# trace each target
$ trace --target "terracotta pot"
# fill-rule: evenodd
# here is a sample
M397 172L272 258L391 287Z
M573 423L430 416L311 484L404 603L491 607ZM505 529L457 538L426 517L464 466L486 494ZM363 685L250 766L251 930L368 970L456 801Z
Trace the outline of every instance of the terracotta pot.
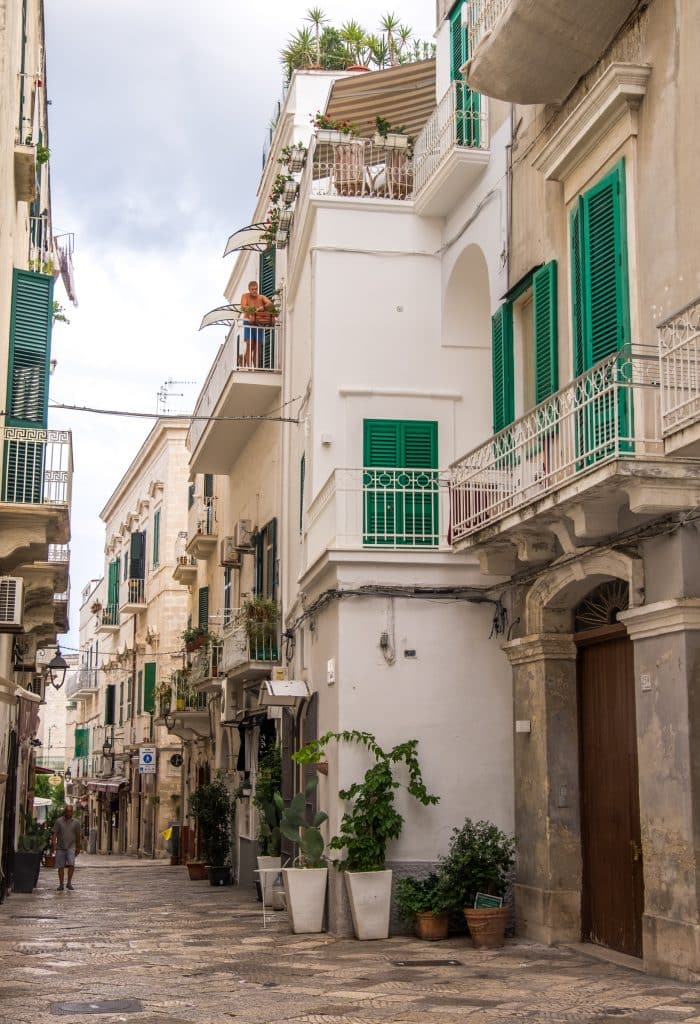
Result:
M447 939L449 914L446 912L437 914L430 912L416 913L415 926L415 934L421 939L428 941Z
M345 70L350 71L370 71L370 69L367 65L355 64L347 67Z
M497 948L505 945L505 931L509 914L509 906L498 908L465 908L464 913L475 948Z
M201 862L187 862L187 869L190 880L197 881L206 880L208 876L207 871L207 866Z

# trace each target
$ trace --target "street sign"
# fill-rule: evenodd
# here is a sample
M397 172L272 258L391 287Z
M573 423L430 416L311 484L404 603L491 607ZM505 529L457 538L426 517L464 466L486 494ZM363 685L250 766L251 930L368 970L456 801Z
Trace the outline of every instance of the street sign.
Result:
M48 781L51 786L55 786L60 785L63 781L63 777L59 775L53 774L48 777Z
M139 748L139 774L156 774L156 746L143 746Z

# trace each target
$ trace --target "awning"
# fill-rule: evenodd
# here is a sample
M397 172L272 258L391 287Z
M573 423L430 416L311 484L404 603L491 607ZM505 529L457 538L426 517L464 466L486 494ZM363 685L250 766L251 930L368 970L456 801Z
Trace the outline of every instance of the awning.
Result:
M337 80L333 83L325 113L331 119L353 123L358 127L361 137L372 137L376 130L375 119L378 115L385 119L395 128L405 128L407 134L415 139L436 107L435 74L435 59L396 66L373 72L368 72Z
M128 779L124 777L113 777L108 779L91 779L87 780L87 788L100 792L112 793L117 792L128 785Z
M269 228L268 223L256 223L240 229L232 234L228 240L223 255L226 256L235 251L243 250L262 251L269 248L269 242L263 239L263 235Z
M209 326L215 325L230 324L241 317L241 307L237 304L231 304L215 308L204 316L200 325L199 330Z

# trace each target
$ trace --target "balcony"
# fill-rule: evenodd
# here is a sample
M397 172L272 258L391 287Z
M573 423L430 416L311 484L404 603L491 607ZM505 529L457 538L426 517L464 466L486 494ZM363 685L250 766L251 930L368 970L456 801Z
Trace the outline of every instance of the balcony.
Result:
M241 609L232 609L230 623L224 628L220 667L220 671L234 681L239 680L249 681L264 678L269 678L272 667L279 664L279 642L277 636L257 639L252 639L248 636Z
M453 465L451 472L451 538L456 549L479 548L484 554L483 571L514 572L516 559L526 563L551 560L561 550L618 533L622 529L640 525L655 516L695 506L694 466L664 458L664 445L661 431L659 365L655 350L638 348L608 357Z
M99 669L95 668L80 667L66 683L66 699L71 700L85 700L94 696L99 691Z
M280 326L257 328L261 338L246 340L246 329L241 322L235 322L214 363L198 399L188 437L188 447L192 454L190 468L193 473L227 474L257 426L256 418L265 414L280 397L282 377L281 373L282 343Z
M335 131L319 130L313 145L309 163L311 167L310 193L312 197L334 196L339 197L405 200L413 198L414 183L413 162L408 149L402 145L388 145L383 139L381 145L369 139L355 137Z
M469 52L472 56L463 69L470 87L486 95L518 104L562 103L583 74L594 65L637 4L637 0L540 0L472 0L469 4Z
M309 567L328 550L343 551L391 551L395 552L449 550L447 535L448 525L449 499L446 476L435 469L372 468L335 469L309 507L305 525L305 566Z
M206 644L193 653L190 674L190 686L199 693L218 692L221 687L221 678L219 669L222 662L223 649L221 644Z
M414 159L415 191L415 209L418 214L428 216L445 216L482 174L489 162L488 105L486 99L459 82L453 82L426 123L416 141Z
M122 584L121 593L121 602L119 608L120 612L126 614L135 614L145 610L147 606L145 596L145 580L140 578L129 578Z
M54 623L59 632L68 632L69 628L70 587L68 585L63 591L55 592L53 596Z
M118 605L107 605L101 612L101 618L96 631L98 634L102 633L106 634L118 632L120 627L120 615Z
M159 714L155 724L166 726L166 716L172 716L173 721L168 730L183 739L188 740L210 737L211 731L207 692L198 692L193 686L191 677L180 670L172 675L170 692L162 693L159 699Z
M195 558L195 566L197 559L206 560L216 548L218 540L218 535L216 527L215 501L214 497L206 497L195 501L189 513L190 530L188 534L188 539L185 549L185 557Z
M684 456L700 456L700 297L658 326L661 387L661 422L666 452Z

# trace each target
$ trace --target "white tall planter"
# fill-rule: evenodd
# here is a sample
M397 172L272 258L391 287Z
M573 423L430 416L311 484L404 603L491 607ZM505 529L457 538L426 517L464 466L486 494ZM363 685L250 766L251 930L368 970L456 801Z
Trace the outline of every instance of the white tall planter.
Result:
M272 896L273 884L276 876L269 870L261 871L259 876L264 902L266 906L272 906ZM257 861L258 869L277 869L281 872L281 856L276 857L270 856L258 856Z
M388 938L391 902L392 870L371 872L345 872L345 876L351 912L356 938L362 940Z
M327 868L284 868L282 872L288 912L293 932L297 934L322 932L328 873Z

